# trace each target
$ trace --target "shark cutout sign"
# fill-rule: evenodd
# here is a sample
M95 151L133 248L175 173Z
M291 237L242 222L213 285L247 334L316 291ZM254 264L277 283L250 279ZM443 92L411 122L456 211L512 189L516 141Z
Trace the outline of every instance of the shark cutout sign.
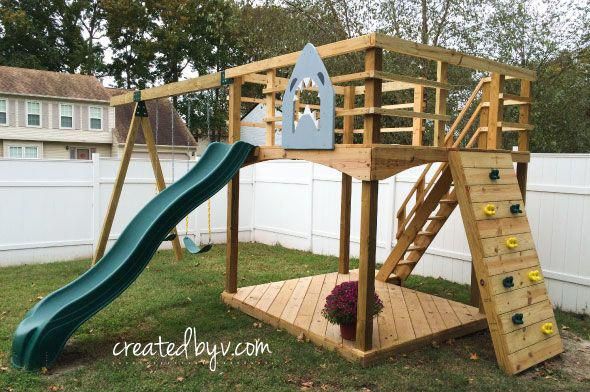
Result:
M309 42L302 51L296 63L283 96L282 115L283 132L282 137L282 146L286 149L325 149L330 150L334 149L335 99L334 89L327 71L316 48ZM320 119L316 118L316 112L312 112L307 105L302 114L295 111L298 93L309 87L316 87L320 101Z

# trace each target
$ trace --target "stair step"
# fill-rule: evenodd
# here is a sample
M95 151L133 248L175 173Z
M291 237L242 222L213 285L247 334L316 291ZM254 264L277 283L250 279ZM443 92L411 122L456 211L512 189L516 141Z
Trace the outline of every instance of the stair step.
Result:
M441 199L439 202L439 203L444 204L457 204L458 202L457 200L453 199Z
M434 216L430 216L429 215L428 220L445 220L448 218L444 216L435 215Z
M410 266L414 265L418 263L418 261L410 260L403 259L398 262L398 265L410 265Z
M426 231L419 231L417 235L421 235L431 237L431 236L435 236L436 234L437 233Z
M407 252L414 251L421 251L426 250L426 247L424 246L410 245L412 246L408 247Z

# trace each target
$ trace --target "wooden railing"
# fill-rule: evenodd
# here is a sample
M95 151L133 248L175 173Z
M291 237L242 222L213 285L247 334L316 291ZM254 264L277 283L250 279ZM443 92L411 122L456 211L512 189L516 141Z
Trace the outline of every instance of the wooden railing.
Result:
M486 148L489 119L490 97L489 93L491 78L482 78L465 103L462 109L454 121L445 137L445 147L458 148L466 140L476 121L479 117L480 122L469 138L463 148L473 148L477 142L477 147ZM434 164L427 164L401 205L396 215L397 221L396 237L399 238L403 233L406 227L422 204L426 195L447 166L446 162L439 164L430 181L426 183ZM519 115L519 123L497 122L501 132L519 131L519 150L528 151L528 131L533 128L529 123L530 83L521 83L521 95L514 95L502 93L498 94L502 106L524 106ZM455 138L454 134L479 95L480 99L468 120ZM415 201L413 207L407 212L409 203L413 198Z

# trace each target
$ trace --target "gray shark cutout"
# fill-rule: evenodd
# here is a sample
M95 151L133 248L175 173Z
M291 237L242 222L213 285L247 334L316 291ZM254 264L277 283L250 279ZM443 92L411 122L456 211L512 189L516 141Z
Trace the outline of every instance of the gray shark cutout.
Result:
M282 115L282 146L286 149L320 149L333 150L335 141L334 133L335 115L335 96L333 87L327 71L316 48L309 42L302 51L296 63L283 96ZM317 86L320 100L320 116L319 121L315 119L315 115L307 107L297 123L295 121L295 101L297 97L297 90L305 88L311 82L312 86Z

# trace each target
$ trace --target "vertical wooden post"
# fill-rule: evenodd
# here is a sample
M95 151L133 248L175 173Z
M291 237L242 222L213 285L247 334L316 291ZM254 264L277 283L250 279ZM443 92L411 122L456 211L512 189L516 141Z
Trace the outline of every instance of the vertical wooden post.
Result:
M445 115L447 110L447 97L448 93L446 89L442 88L436 88L435 114ZM434 146L444 146L445 134L445 121L441 120L434 120L434 129L433 142ZM448 63L440 61L437 61L437 81L443 83L448 83Z
M502 128L499 124L503 119L503 101L502 96L505 76L497 73L492 73L490 85L490 97L489 116L487 138L487 145L488 149L502 149Z
M266 94L266 118L267 116L266 125L266 146L273 146L275 143L275 121L270 119L274 119L275 115L275 111L276 95L274 91ZM275 68L267 71L266 75L267 79L266 87L272 89L275 87L276 72Z
M523 201L526 205L526 190L528 167L528 163L522 162L517 163L517 178ZM529 137L528 130L519 130L518 147L518 151L529 151ZM529 124L530 120L530 103L519 106L519 123L524 124ZM523 97L531 98L531 81L521 80L521 87L520 95Z
M356 345L359 350L367 351L372 348L373 320L371 316L371 304L373 300L375 291L375 265L377 218L378 181L362 181L361 212L360 245L359 266ZM380 115L369 114L364 116L364 133L363 144L368 145L379 142L380 136ZM380 79L365 79L365 107L381 107L382 84ZM366 51L365 60L365 71L382 70L382 49L372 48Z
M97 261L101 259L104 254L112 226L127 172L135 141L135 139L141 118L137 116L138 103L135 103L134 110L126 140L125 146L115 181L109 204L100 235L92 263L93 266Z
M423 119L415 117L413 120L412 145L417 146L423 146ZM424 112L425 107L424 96L424 87L417 84L414 88L414 98L413 110L416 112Z
M149 117L146 116L141 118L141 126L146 143L152 167L156 181L156 185L159 192L163 191L166 187L165 181L162 170L157 150ZM183 250L180 243L176 226L172 230L176 237L172 241L173 250L175 254L176 260L181 260L183 256Z
M477 147L481 149L487 149L487 131L489 116L490 88L490 82L484 82L482 86L482 91L480 103L482 104L487 103L488 106L482 107L480 111L480 115L479 128L485 128L486 132L481 132L478 137L477 142Z
M368 145L375 143L379 143L380 137L380 115L374 114L366 114L364 117L364 129L363 144ZM381 107L382 83L381 79L368 78L365 81L365 107ZM378 71L382 70L382 49L378 48L371 48L366 50L365 59L365 71Z
M340 236L339 263L338 272L342 274L349 274L350 247L350 237L351 207L352 177L346 174L342 173L341 194ZM343 135L342 144L353 144L354 116L344 116L343 121ZM355 97L354 86L346 86L344 92L344 109L353 109Z
M373 300L375 291L375 268L376 246L377 220L378 181L362 181L360 239L359 270L358 287L357 324L357 331L356 336L357 348L363 351L369 351L372 347L373 321L371 313L372 308L371 304Z
M228 184L227 207L227 236L225 290L226 292L231 293L237 292L238 245L239 223L239 171ZM241 106L241 91L242 79L239 77L235 77L229 87L229 109L228 142L233 143L239 140L240 136Z

